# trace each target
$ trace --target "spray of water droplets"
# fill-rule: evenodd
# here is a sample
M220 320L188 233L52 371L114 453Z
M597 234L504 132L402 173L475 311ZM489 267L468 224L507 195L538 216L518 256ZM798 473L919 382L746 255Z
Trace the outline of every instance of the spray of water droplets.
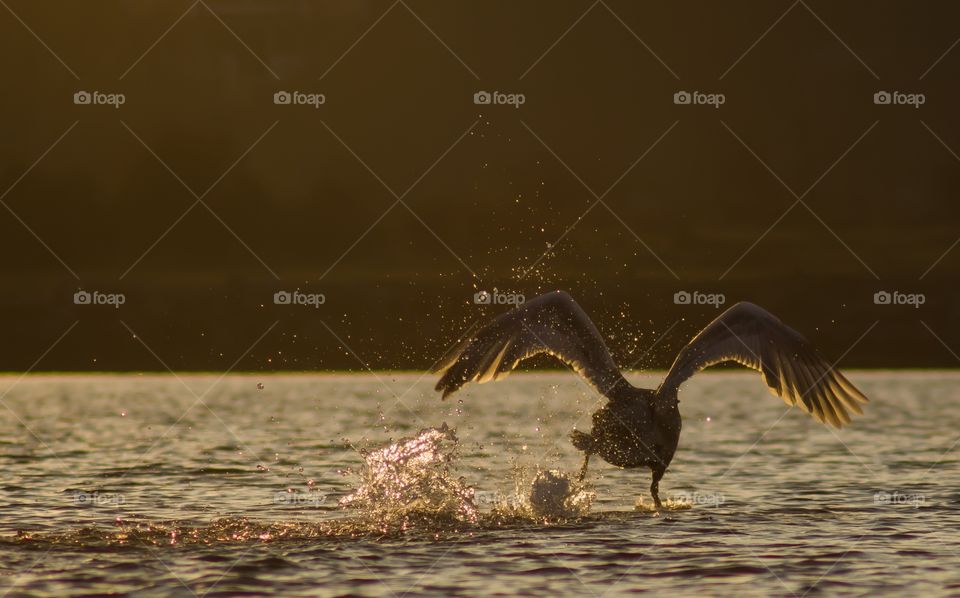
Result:
M595 494L562 471L515 469L513 495L499 496L492 503L477 499L475 489L455 473L460 446L454 431L445 424L439 428L424 429L414 437L400 440L380 449L362 453L364 460L356 489L340 501L341 508L352 512L352 516L316 521L260 522L243 517L227 517L205 524L170 521L154 522L118 519L111 528L97 527L46 534L21 534L9 541L84 546L111 545L202 545L306 539L321 541L325 539L392 537L401 534L425 532L434 538L489 529L502 529L514 525L526 526L532 521L547 524L586 517ZM492 504L492 510L481 512L478 504Z
M364 455L365 463L358 489L340 501L340 505L358 510L361 516L385 529L406 528L420 521L477 523L478 510L474 502L474 489L453 473L453 464L456 460L458 447L456 434L444 424L441 428L424 429L415 437L402 440Z

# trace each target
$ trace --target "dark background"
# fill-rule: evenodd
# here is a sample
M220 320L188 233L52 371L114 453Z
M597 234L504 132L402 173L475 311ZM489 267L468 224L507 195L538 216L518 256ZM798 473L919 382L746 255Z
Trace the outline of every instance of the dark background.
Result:
M472 322L498 312L471 302L478 289L534 294L564 287L592 314L621 364L664 368L684 341L718 312L712 308L673 305L677 290L725 293L728 304L749 299L770 309L847 367L956 367L960 342L958 294L960 219L960 124L957 120L960 6L946 2L644 2L482 1L101 1L5 0L0 9L0 128L0 265L2 269L0 370L207 370L425 368ZM321 309L273 305L273 292L297 289L327 296ZM126 294L122 308L73 305L73 293L79 289ZM878 89L926 94L924 106L876 106L871 99ZM726 94L722 108L673 105L678 89ZM74 106L77 90L124 93L124 107ZM526 94L523 107L473 105L478 89ZM273 105L278 90L326 94L322 108ZM878 290L926 294L923 307L873 305Z

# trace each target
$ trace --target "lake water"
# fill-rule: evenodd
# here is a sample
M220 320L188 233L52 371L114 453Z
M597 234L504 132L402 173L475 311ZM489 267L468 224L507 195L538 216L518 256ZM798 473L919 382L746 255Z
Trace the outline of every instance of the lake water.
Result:
M960 470L954 445L960 438L960 374L935 372L851 372L848 376L873 400L850 428L834 432L771 396L754 373L699 374L680 392L684 427L677 455L660 488L672 507L658 514L636 506L640 496L649 504L649 471L617 469L594 459L587 482L594 499L588 512L547 519L523 511L523 498L538 467L575 473L582 462L566 437L574 425L587 430L598 397L572 373L515 374L503 382L469 387L443 403L431 389L435 377L416 374L336 375L105 375L0 377L0 451L3 501L0 505L0 595L75 595L114 592L183 596L254 594L403 596L431 595L566 594L598 597L645 591L681 595L775 595L960 594ZM435 513L415 511L397 516L403 497L372 493L363 509L338 504L376 473L365 468L374 450L444 423L455 430L458 443L445 436L422 469L407 469L416 493L427 474ZM464 492L471 495L476 514L453 511ZM654 386L659 378L633 374L631 382Z

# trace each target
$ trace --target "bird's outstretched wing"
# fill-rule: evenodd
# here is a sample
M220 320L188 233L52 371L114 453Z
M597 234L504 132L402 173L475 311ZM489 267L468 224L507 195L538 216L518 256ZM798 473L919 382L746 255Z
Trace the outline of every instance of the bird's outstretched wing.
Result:
M697 372L707 367L724 362L732 361L759 371L772 393L780 397L789 405L797 405L820 421L839 428L851 421L848 410L862 415L859 404L868 402L867 398L838 371L832 368L800 334L757 305L741 302L731 307L709 324L681 350L658 391L661 395L674 394L683 383Z
M591 383L600 392L608 395L623 379L595 325L569 294L562 290L542 295L496 318L487 325L469 336L446 355L434 370L443 374L435 387L445 398L470 381L481 383L506 377L522 360L541 353L547 353L563 361Z

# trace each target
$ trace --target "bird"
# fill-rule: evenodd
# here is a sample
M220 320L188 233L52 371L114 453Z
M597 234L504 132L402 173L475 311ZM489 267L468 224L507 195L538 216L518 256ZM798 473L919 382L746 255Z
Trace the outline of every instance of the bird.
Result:
M762 307L742 301L729 307L692 338L679 352L658 389L636 388L624 378L596 326L568 292L559 289L536 297L496 317L486 325L467 335L440 359L432 371L440 376L435 388L445 399L469 382L482 383L504 379L523 360L546 353L565 363L608 400L605 405L592 414L592 432L574 430L569 434L573 446L585 454L579 478L583 482L592 454L621 469L649 468L652 475L650 491L657 512L663 509L658 485L677 450L681 428L679 393L682 384L702 369L725 362L735 362L759 372L768 389L790 406L797 406L820 422L839 428L851 422L851 412L862 415L862 406L870 400L816 351L805 338Z

